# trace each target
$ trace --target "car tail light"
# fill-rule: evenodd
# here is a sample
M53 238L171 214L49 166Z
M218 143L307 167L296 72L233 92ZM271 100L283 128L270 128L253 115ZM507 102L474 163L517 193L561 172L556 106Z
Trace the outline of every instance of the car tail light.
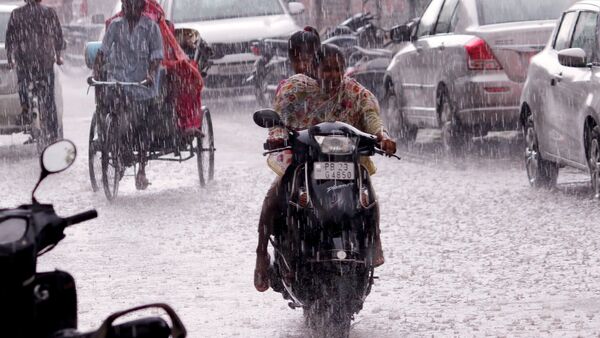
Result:
M471 70L500 70L503 68L493 54L489 46L483 39L479 38L474 38L465 45L465 48L469 58L468 61L468 68Z

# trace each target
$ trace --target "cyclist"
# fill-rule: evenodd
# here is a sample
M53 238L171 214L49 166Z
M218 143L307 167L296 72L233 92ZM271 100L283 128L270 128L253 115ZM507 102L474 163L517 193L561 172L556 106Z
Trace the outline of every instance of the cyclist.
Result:
M7 28L5 41L8 63L11 68L16 68L19 90L19 95L22 111L16 123L20 125L26 125L33 122L29 112L28 93L29 84L35 82L38 90L40 103L40 123L46 132L49 142L57 139L60 135L56 104L54 95L55 77L53 64L63 65L61 51L65 48L62 31L57 13L53 9L40 4L41 0L25 0L26 5L14 10L11 14Z
M128 82L148 82L148 87L134 86L123 87L123 94L124 103L120 101L121 97L110 98L108 93L111 104L109 109L116 109L118 105L126 107L125 112L126 116L119 116L120 120L119 124L127 135L129 140L135 140L139 147L139 169L136 175L136 188L140 190L146 189L150 183L146 177L145 168L147 161L146 150L152 134L148 127L150 121L155 121L158 115L156 105L154 101L159 92L155 79L164 56L163 47L163 41L159 26L151 19L142 15L146 5L146 0L122 0L124 16L116 18L109 24L98 55L94 69L94 74L97 79L101 72L105 71L109 81Z

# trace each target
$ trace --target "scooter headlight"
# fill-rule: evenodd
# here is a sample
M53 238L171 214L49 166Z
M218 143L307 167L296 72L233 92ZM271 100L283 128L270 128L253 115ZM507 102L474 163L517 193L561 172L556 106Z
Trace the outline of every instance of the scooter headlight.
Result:
M349 137L345 136L334 135L328 136L317 135L313 137L319 145L322 153L326 154L337 155L345 155L352 154L354 151L356 146L356 142L354 138Z

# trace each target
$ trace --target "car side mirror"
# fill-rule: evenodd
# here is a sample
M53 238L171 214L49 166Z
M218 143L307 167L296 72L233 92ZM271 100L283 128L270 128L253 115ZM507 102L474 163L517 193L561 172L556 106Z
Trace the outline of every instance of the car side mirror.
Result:
M288 4L288 8L291 15L298 15L304 13L305 9L305 5L299 2L289 2Z
M568 48L570 49L565 49L558 52L558 59L560 64L567 67L578 67L578 68L587 66L587 57L586 53L583 49L579 48Z
M92 24L104 24L106 20L104 14L96 14L91 17Z

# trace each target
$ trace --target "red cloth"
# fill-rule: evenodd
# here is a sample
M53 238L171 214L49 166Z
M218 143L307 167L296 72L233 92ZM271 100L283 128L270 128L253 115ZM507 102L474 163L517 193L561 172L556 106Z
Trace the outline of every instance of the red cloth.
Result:
M163 40L165 57L162 62L163 67L167 70L168 77L170 80L171 89L175 96L175 106L178 118L178 127L182 130L201 127L202 118L201 99L201 93L203 86L203 82L201 74L196 65L186 54L177 42L173 30L169 25L165 19L165 15L163 10L156 0L146 0L146 7L143 14L159 24ZM114 18L123 16L122 12L106 21L107 27Z
M84 0L81 2L80 9L80 16L85 17L89 16L88 15L89 9L88 3L88 0Z

